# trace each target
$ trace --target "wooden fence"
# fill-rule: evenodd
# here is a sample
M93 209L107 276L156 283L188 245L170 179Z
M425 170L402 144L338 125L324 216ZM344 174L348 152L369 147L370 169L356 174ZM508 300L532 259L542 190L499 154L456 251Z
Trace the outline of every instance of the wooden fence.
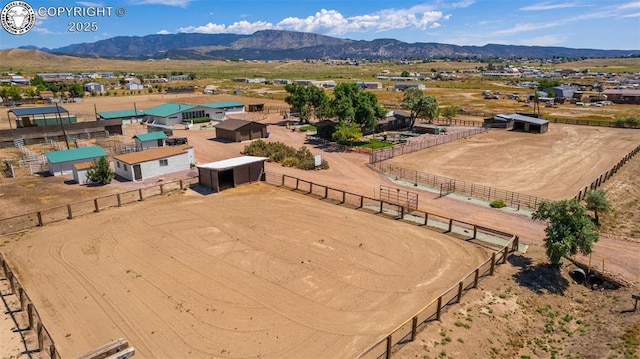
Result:
M507 206L518 209L525 208L537 210L539 204L546 199L538 197L467 182L450 178L403 168L389 163L380 162L372 165L388 175L397 179L402 179L409 182L430 187L437 191L440 191L440 196L444 196L450 193L457 193L466 196L490 202L494 200L502 200Z
M407 141L406 143L387 148L384 148L372 151L369 161L370 164L374 164L380 162L399 156L450 142L477 134L486 132L489 130L485 128L472 128L459 131L451 130L446 134L433 137L429 137L429 139L421 141L415 140Z
M73 219L75 217L91 213L96 213L108 208L124 206L124 204L136 202L152 197L183 189L190 185L198 182L198 178L190 178L181 180L157 184L152 186L65 205L3 219L0 219L0 236L18 232L60 221ZM17 294L20 304L20 312L24 312L28 320L28 328L18 328L24 330L32 330L37 336L37 350L46 352L51 359L61 359L52 337L45 327L33 303L29 298L19 281L10 268L2 253L0 253L0 264L3 269L5 278L8 282L10 287L10 294Z
M494 274L496 265L505 263L509 254L518 250L519 241L518 237L512 234L427 212L407 208L402 205L349 192L286 175L271 173L266 173L266 179L269 183L288 188L340 205L385 215L392 219L401 220L465 240L473 240L484 236L501 237L507 244L497 247L490 257L462 278L453 286L434 299L401 324L386 334L358 355L357 358L389 358L394 351L402 345L415 340L418 331L423 329L429 322L440 319L443 311L446 307L460 302L463 294L472 289L477 288L480 279Z
M639 145L622 158L620 161L609 170L603 173L591 182L590 186L586 186L578 192L574 198L579 201L585 198L589 191L595 190L601 186L609 179L630 160L637 154L640 152L640 145Z
M16 295L19 302L19 310L14 310L7 308L18 326L15 331L22 333L29 331L34 332L37 338L36 342L37 348L26 348L29 352L33 351L44 352L52 359L61 359L60 355L56 349L55 344L51 335L44 325L40 315L36 309L34 304L27 294L24 288L10 268L4 256L0 252L0 266L3 268L4 278L8 283L9 289L9 293L0 293L1 296L12 295ZM16 318L20 314L23 318L22 323L27 322L26 327L21 327Z

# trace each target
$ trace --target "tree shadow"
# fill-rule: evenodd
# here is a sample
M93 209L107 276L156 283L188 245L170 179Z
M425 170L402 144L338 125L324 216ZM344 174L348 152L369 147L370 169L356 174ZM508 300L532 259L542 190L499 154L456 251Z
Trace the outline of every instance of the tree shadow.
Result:
M547 263L532 265L531 259L525 257L520 259L516 258L510 260L514 265L521 268L519 272L513 275L514 280L520 285L540 294L546 293L563 295L569 285L569 281L564 277L559 267ZM510 256L513 258L522 256Z

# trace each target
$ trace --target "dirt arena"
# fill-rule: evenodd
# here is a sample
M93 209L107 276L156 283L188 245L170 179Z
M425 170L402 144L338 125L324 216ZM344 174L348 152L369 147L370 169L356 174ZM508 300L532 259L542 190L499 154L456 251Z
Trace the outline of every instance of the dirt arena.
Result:
M500 130L492 130L487 133L395 158L389 161L404 168L452 178L552 200L571 198L600 175L610 169L623 157L640 143L640 131L631 131L627 129L565 125L551 123L547 134L534 134Z
M260 182L207 197L192 191L161 197L47 226L10 239L3 250L54 338L62 357L75 357L114 338L126 336L140 358L218 357L237 358L346 358L355 356L414 313L490 256L484 249L433 231L327 203Z

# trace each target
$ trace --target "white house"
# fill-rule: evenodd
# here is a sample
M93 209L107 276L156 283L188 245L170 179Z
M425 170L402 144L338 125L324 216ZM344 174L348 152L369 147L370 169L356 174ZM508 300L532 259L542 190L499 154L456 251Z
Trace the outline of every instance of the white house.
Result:
M125 154L114 157L114 166L116 175L135 182L158 176L161 176L180 171L189 170L195 162L193 147L188 145L181 145L179 146L173 146L163 147Z
M127 83L124 85L126 90L142 90L144 89L144 85L136 83Z
M189 104L167 103L148 109L144 111L147 122L151 124L170 125L180 124L184 121L188 121L192 119L201 118L209 118L213 120L221 121L225 119L227 114L233 114L244 113L244 104L233 101L227 102L212 103L193 105Z
M164 147L167 136L163 131L155 131L142 134L137 134L132 138L134 138L135 146L138 151L145 150L153 148Z
M95 162L85 162L81 163L77 163L72 166L73 177L75 182L79 184L85 184L89 182L87 175L89 171L93 168Z
M98 93L105 92L105 86L99 83L94 82L90 82L83 85L84 91L89 92L90 92L94 91Z
M54 176L58 175L71 174L73 171L73 166L76 164L91 162L99 160L102 156L107 156L107 153L100 146L91 146L89 147L85 147L59 151L48 152L44 153L49 165L49 172Z

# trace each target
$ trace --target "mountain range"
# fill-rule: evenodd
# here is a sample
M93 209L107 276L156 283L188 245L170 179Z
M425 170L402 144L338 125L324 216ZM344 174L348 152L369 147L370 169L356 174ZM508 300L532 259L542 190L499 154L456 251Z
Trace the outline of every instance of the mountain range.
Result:
M464 46L436 43L407 43L392 39L377 39L369 41L344 39L311 33L277 30L261 30L250 35L230 34L204 34L194 33L160 34L141 36L120 36L89 43L83 43L52 49L27 46L22 48L34 49L59 54L108 58L153 59L165 58L202 60L211 59L231 59L262 60L339 58L396 59L460 58L551 58L558 57L575 59L582 58L603 58L640 56L640 50L614 50L580 49L557 47L506 45L490 44L482 46Z

